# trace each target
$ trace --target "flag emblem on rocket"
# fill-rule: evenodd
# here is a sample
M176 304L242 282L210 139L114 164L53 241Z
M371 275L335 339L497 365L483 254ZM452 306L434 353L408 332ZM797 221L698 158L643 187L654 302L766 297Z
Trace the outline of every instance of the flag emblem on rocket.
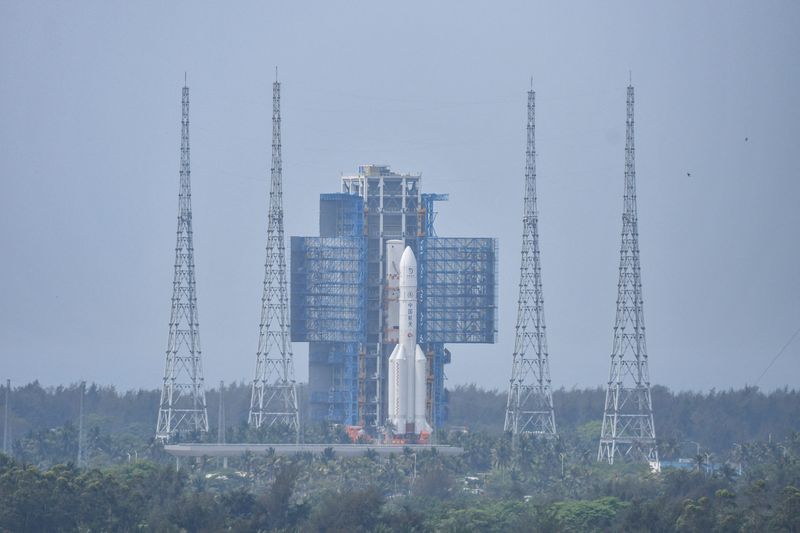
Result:
M399 251L401 241L388 241L387 246L387 261L390 275L388 289L392 296L396 295L398 328L397 343L389 358L388 383L388 418L398 433L414 433L418 434L432 431L426 419L426 386L427 360L416 339L417 319L417 262L411 247L405 247L398 264L394 263L392 255ZM396 269L395 276L391 276L393 268ZM394 298L391 298L390 305L394 305ZM392 281L397 284L395 289L392 285ZM394 313L390 311L389 316L394 317Z

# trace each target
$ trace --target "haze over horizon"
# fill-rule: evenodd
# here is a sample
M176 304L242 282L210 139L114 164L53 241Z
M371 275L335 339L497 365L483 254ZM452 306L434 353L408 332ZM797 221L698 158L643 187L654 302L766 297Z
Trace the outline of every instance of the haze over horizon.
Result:
M626 87L630 70L636 91L636 158L642 275L651 381L680 391L758 385L765 389L800 386L800 340L796 339L767 371L763 372L800 324L800 160L800 105L796 97L800 71L800 5L790 2L671 3L663 5L579 2L564 6L510 2L511 9L412 2L400 6L305 4L84 3L0 2L0 244L7 259L0 264L0 379L57 385L84 379L125 389L161 387L168 327L177 205L181 89L186 71L191 92L192 189L199 317L206 385L252 379L257 345L269 187L272 81L278 64L282 95L285 224L287 235L317 235L318 194L339 191L339 175L354 173L359 163L386 163L398 172L422 172L422 192L450 193L450 201L438 204L437 230L441 235L498 237L500 242L499 342L494 345L452 345L447 385L473 382L487 388L506 389L511 370L518 281L525 143L526 95L533 74L537 100L537 164L543 280L553 387L603 386L607 379L614 317L622 207ZM307 344L294 343L297 381L307 381Z

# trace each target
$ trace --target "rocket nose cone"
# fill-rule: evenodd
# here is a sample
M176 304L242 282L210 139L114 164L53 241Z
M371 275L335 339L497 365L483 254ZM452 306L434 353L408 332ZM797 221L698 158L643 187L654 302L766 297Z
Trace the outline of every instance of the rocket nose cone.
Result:
M413 251L410 246L406 246L406 247L401 257L400 264L402 269L404 265L407 266L416 266L416 259Z
M417 263L413 251L410 247L406 247L402 255L399 266L400 272L400 286L415 286L417 281Z

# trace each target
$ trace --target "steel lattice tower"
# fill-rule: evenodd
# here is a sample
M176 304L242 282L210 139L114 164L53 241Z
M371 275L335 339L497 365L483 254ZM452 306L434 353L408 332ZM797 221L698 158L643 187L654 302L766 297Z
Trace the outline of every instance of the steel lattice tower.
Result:
M600 443L598 453L598 461L606 460L612 465L616 457L632 460L646 460L657 464L658 456L655 437L646 349L638 238L638 219L636 197L634 131L634 89L630 84L627 89L627 104L624 205L623 209L618 290L613 347Z
M165 441L178 432L208 432L208 420L204 388L196 295L191 201L189 128L189 89L185 84L182 90L182 118L179 202L172 303L165 371L157 425L156 438Z
M6 385L5 394L4 417L3 447L3 453L10 456L11 454L11 439L9 421L9 408L10 398L11 380L7 378Z
M531 89L528 93L528 109L523 230L518 308L515 345L504 429L516 436L521 433L529 433L554 436L556 432L550 378L543 299L538 236L538 216L536 200L535 127L535 92Z
M262 307L255 378L253 382L249 420L251 427L270 427L276 424L285 425L295 430L299 442L299 417L294 376L294 365L289 330L288 299L282 197L281 119L280 112L280 83L276 80L273 85L273 116L272 163L264 282L263 286Z
M79 398L79 408L78 431L78 448L76 464L79 468L85 466L84 433L83 420L84 422L84 411L85 389L85 381L82 381L79 388L80 397Z

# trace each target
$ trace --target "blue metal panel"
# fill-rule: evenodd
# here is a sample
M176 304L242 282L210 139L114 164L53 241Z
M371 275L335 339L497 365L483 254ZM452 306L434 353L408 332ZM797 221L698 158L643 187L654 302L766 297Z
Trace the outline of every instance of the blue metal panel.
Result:
M427 193L421 193L421 199L424 211L424 225L425 235L429 237L435 237L436 233L434 224L436 217L436 213L434 207L434 202L439 201L449 201L449 194Z
M364 234L364 203L361 197L349 194L333 193L320 195L320 237L292 238L291 248L292 252L291 272L292 286L291 299L292 341L309 341L309 365L316 368L319 376L327 376L324 381L311 384L310 404L312 418L336 423L355 424L357 419L358 365L358 351L366 335L366 238Z
M375 365L381 349L380 292L383 288L380 258L385 238L402 238L415 250L419 263L419 291L418 326L419 342L430 358L430 417L434 427L442 427L447 417L447 392L444 387L444 365L450 362L450 353L443 343L492 343L496 341L497 303L497 248L495 239L437 238L434 229L434 202L447 200L447 194L421 194L419 206L409 195L406 217L406 234L401 234L395 220L384 219L384 233L380 234L378 189L365 201L375 202L366 214L364 197L346 193L320 194L320 237L291 238L291 328L293 341L309 342L309 363L315 377L309 383L312 418L346 424L359 424L360 401L367 402L364 413L368 423L374 423L378 416L368 409L377 389L360 389L359 372L369 377L377 372ZM394 183L389 181L383 190L384 214L400 216L400 200L391 194ZM359 370L359 351L365 352L366 366ZM367 215L371 221L370 236L365 232Z
M421 343L496 343L497 323L497 247L495 238L451 238L427 237L419 240L419 281L418 333Z
M365 287L366 265L366 247L364 237L291 237L291 337L293 342L325 341L348 342L363 342L365 337L365 313L366 291Z
M327 390L318 390L311 393L310 401L314 406L311 412L317 414L313 418L326 420L334 423L355 424L357 416L357 362L359 343L321 342L312 342L309 347L309 361L315 365L326 365L330 370L330 381L327 386Z
M344 193L329 193L320 195L320 209L319 224L321 237L349 237L362 236L364 232L364 202L362 197Z
M444 386L444 365L449 362L450 352L446 349L442 343L433 343L426 345L425 350L429 357L432 355L433 385L432 388L432 405L429 413L430 419L434 428L441 428L447 419L448 405L448 398Z

